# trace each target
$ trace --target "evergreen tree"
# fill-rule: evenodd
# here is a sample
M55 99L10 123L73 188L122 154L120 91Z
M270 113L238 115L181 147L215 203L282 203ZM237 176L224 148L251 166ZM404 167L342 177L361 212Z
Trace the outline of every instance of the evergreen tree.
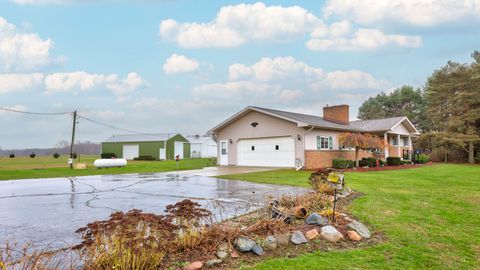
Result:
M480 142L480 53L476 50L472 55L475 61L470 64L462 64L449 61L447 65L434 72L428 79L425 91L428 109L428 114L432 121L434 129L432 134L426 134L430 137L433 134L438 137L442 137L442 140L447 141L451 144L462 147L468 154L469 163L474 163L474 152L475 144Z

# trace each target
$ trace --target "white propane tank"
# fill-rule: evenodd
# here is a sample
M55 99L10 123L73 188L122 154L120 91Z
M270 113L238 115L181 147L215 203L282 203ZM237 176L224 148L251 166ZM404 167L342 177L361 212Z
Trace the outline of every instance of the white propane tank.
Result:
M96 166L98 168L120 167L123 167L127 165L127 160L125 159L98 159L94 161L94 166Z

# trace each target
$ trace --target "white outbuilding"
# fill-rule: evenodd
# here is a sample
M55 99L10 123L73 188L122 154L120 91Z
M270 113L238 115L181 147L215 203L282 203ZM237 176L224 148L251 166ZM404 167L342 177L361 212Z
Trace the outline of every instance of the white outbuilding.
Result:
M190 147L190 154L191 158L203 158L216 157L217 155L217 144L211 137L207 136L201 136L198 135L194 136L188 136L185 138L189 141Z

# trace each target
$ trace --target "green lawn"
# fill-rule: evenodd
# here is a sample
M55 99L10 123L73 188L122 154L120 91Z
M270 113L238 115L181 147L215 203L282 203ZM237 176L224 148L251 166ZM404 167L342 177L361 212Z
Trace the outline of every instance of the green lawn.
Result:
M160 172L172 171L176 170L176 162L171 160L167 161L128 161L128 165L123 168L114 168L98 169L93 166L93 161L99 157L95 156L81 156L79 162L83 163L87 163L87 169L77 170L70 170L67 163L68 156L63 156L56 160L51 156L41 156L36 158L24 157L16 157L11 159L7 157L0 157L0 180L39 178L94 175L107 174L143 173ZM179 166L179 170L200 169L207 166L211 166L215 164L211 159L185 159L180 161Z
M458 165L435 165L412 169L390 171L346 174L346 182L352 189L365 193L362 197L354 201L349 207L348 211L365 223L369 224L375 231L384 233L386 241L377 245L353 250L318 252L294 258L281 258L267 260L255 266L254 269L400 269L480 269L480 166ZM274 183L306 186L309 173L280 170L275 171L225 176L225 178L267 183Z

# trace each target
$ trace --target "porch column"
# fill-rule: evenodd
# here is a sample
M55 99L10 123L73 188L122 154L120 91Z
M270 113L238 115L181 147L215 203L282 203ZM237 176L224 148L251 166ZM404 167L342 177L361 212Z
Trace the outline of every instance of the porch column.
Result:
M384 134L384 149L385 161L389 156L389 146L388 135L386 131Z
M413 148L412 143L411 137L409 134L408 139L409 155L409 160L412 161Z
M403 159L402 152L401 154L401 149L400 145L401 145L400 141L401 139L400 134L397 134L397 148L398 158L399 156L402 160Z

